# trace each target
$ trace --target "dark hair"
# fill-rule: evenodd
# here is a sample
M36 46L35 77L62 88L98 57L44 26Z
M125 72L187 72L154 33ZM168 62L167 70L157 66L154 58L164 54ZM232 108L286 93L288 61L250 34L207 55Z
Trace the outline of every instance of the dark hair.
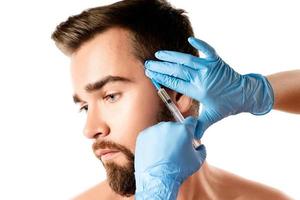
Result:
M183 9L177 9L173 7L165 0L123 0L110 5L92 8L88 9L77 15L71 16L66 21L59 24L51 37L55 42L57 46L65 55L69 55L75 52L84 43L92 39L96 35L114 27L119 27L128 30L131 34L131 40L135 56L143 63L148 59L155 59L154 54L157 50L172 50L187 53L198 56L198 51L189 45L187 38L194 35L190 22Z

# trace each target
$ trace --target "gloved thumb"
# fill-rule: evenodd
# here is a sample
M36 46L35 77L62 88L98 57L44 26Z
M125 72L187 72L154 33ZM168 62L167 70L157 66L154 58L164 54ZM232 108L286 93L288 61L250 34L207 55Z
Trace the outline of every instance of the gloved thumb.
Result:
M209 45L209 44L204 41L201 40L194 37L189 37L188 40L189 43L195 48L200 51L205 55L207 60L215 60L219 57L218 56L214 48Z
M202 137L207 128L213 124L214 122L214 120L211 116L210 118L210 114L206 108L204 107L198 119L197 128L196 126L195 134L194 136L196 140L200 140Z
M196 129L198 123L198 119L192 116L188 116L188 117L184 119L183 123L186 125L189 130L190 133L194 133Z

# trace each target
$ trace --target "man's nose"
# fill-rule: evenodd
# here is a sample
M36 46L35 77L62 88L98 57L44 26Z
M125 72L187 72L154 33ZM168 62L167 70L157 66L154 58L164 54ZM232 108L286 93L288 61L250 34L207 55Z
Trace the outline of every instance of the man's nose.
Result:
M87 114L87 119L86 124L84 130L84 134L87 138L92 139L96 139L99 137L104 137L108 135L109 133L109 127L101 117L100 114L100 112L96 110L89 110Z

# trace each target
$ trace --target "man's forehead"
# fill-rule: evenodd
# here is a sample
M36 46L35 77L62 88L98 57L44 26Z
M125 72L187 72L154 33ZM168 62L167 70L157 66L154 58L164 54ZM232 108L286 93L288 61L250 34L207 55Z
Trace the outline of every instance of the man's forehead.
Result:
M132 40L130 39L132 34L128 30L121 28L111 28L103 32L97 34L87 41L81 44L77 51L74 52L71 57L75 56L78 57L77 53L78 54L85 54L93 50L99 53L102 52L102 54L106 52L110 53L119 51L128 56L129 56L133 53Z
M100 85L106 85L99 80L110 77L108 82L127 82L124 80L131 80L131 82L145 77L143 63L134 56L131 50L132 48L128 46L130 42L128 41L127 32L121 29L112 29L100 34L90 41L85 44L75 53L71 57L71 72L74 89L74 93L88 92L87 88L94 88L91 86Z
M88 82L95 81L101 76L103 77L109 75L124 75L124 76L136 73L137 67L138 66L143 69L143 64L134 56L128 43L128 37L124 37L124 31L121 29L112 29L100 34L90 41L82 45L83 46L71 56L71 69L72 77L77 81L85 78L89 79Z

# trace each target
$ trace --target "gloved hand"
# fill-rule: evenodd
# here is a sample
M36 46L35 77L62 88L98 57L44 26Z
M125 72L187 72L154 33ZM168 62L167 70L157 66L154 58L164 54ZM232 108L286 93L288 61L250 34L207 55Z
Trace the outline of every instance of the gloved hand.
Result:
M202 111L199 117L200 120L198 133L195 139L199 139L207 128L214 123L228 116L244 112L249 112L256 115L262 115L267 113L272 109L274 101L273 90L266 77L259 74L251 74L241 75L235 71L218 56L213 48L203 41L190 36L188 40L193 47L203 52L206 58L201 58L188 54L172 51L159 51L155 53L155 57L163 61L146 61L145 64L146 69L145 73L148 77L165 86L171 89L188 96L202 103L203 107Z
M171 200L176 199L179 188L183 181L189 177L201 167L206 157L206 150L204 145L201 145L195 149L192 144L196 127L198 122L196 118L189 117L184 120L184 123L174 122L161 122L142 131L139 135L137 139L135 151L135 163L134 161L135 170L136 188L135 199L140 200L144 200L148 199L155 200Z

